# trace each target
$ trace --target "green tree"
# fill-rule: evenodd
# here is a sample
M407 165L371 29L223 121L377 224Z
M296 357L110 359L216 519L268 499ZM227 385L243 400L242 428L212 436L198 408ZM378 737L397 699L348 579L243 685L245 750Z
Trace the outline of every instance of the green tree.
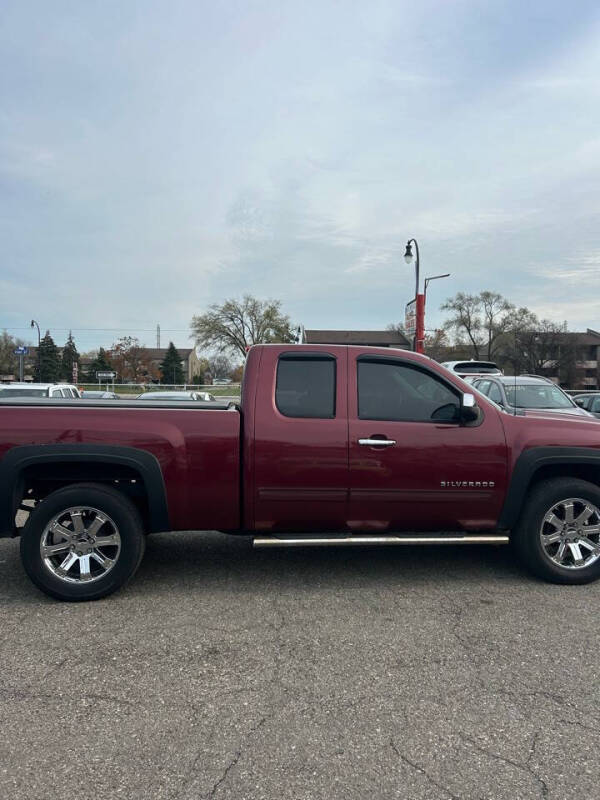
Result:
M62 351L61 372L61 377L68 382L73 382L73 367L75 363L79 369L80 357L70 330L67 341Z
M212 304L204 315L194 316L191 323L192 333L198 345L206 349L220 352L239 353L245 358L248 347L254 344L273 342L295 342L295 333L291 326L289 317L281 312L281 301L261 301L249 295L245 295L242 300L230 299L220 305Z
M97 381L97 372L113 371L113 367L104 348L100 347L95 358L90 363L87 370L87 380L91 383Z
M61 362L60 353L48 329L40 343L39 362L40 360L40 372L39 381L44 382L52 383L59 380L61 373Z
M170 384L185 384L185 378L181 362L181 357L174 345L174 343L170 342L164 357L159 366L162 382Z

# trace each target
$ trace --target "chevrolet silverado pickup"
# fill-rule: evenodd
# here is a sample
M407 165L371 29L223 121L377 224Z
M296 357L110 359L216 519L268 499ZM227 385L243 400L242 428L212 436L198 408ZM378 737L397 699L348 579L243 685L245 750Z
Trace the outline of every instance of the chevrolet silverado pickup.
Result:
M451 544L511 544L529 569L542 578L559 583L583 584L600 577L600 423L593 418L526 417L507 413L442 366L420 354L383 348L295 345L257 345L248 352L240 404L188 403L16 398L0 400L0 536L20 536L22 564L32 581L49 595L66 600L92 600L112 593L134 575L143 556L147 534L160 531L213 530L251 537L255 546Z

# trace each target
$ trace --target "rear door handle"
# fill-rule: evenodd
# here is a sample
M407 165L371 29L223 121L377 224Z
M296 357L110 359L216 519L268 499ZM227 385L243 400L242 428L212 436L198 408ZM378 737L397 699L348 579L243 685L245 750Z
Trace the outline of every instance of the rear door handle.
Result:
M358 444L362 446L379 447L388 447L396 445L396 440L385 439L365 438L358 438Z

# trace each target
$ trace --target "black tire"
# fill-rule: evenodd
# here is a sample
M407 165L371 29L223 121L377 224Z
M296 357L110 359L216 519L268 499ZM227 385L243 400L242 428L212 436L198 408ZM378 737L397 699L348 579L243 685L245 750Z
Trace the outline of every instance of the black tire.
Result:
M144 555L146 540L140 516L134 504L120 492L100 484L75 484L53 492L36 506L22 532L20 547L22 564L28 576L37 587L50 596L64 601L79 601L96 600L111 594L121 587L135 574ZM57 576L46 564L40 550L42 539L48 525L56 516L72 507L84 507L95 509L108 516L115 526L120 540L119 549L112 562L113 566L103 575L86 582L70 582Z
M549 582L575 585L588 583L600 579L600 557L587 566L575 567L563 567L553 561L543 546L540 534L544 517L554 506L564 500L579 498L589 502L600 510L600 488L594 484L583 480L565 477L545 480L536 485L529 495L516 528L512 531L511 541L521 561L532 573Z

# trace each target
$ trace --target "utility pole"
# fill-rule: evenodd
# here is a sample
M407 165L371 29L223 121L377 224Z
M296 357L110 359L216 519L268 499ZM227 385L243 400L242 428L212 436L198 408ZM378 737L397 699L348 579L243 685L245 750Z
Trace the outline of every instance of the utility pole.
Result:
M156 331L156 335L157 349L160 349L160 324L157 324Z
M38 382L41 381L41 336L40 329L39 325L36 320L32 319L30 325L31 328L37 327L38 340L37 355L37 372L36 379Z
M416 239L413 238L408 240L404 256L406 263L409 264L413 261L412 244L414 244L416 253L415 266L415 296L414 300L415 324L415 330L413 342L413 351L420 353L424 353L424 347L423 349L425 333L424 328L424 315L425 299L424 294L419 292L420 284L419 275L420 265L419 248Z

